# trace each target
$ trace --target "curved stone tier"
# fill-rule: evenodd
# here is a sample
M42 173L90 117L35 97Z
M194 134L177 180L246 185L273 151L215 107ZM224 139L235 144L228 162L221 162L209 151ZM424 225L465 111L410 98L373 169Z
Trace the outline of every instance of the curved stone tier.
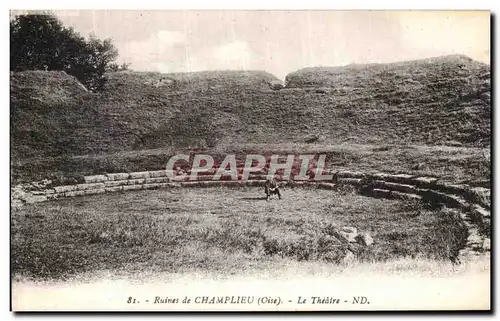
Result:
M458 185L446 182L440 182L438 178L432 177L420 177L404 174L368 173L345 171L330 171L333 176L333 180L329 182L321 181L281 181L282 187L312 187L333 190L343 189L347 188L367 196L380 198L410 200L418 200L460 209L461 216L468 229L469 233L466 246L459 254L459 260L464 260L468 256L490 251L490 238L481 235L480 229L490 225L491 213L490 189L462 184ZM226 186L230 187L249 186L263 186L266 178L265 174L251 174L248 181L213 180L213 175L199 175L196 180L190 181L189 177L184 181L174 182L169 179L166 170L85 176L85 183L72 185L58 186L53 186L50 180L18 185L11 188L11 206L16 207L28 203L35 203L69 197L149 189L192 187L203 187Z

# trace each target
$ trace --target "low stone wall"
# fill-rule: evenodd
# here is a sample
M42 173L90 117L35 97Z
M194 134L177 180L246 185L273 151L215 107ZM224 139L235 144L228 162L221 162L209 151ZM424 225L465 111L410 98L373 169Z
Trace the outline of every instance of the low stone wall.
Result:
M284 181L280 184L285 188L304 187L311 187L332 190L343 189L347 187L366 196L391 199L414 200L446 205L453 208L458 208L469 231L466 247L460 252L459 259L463 259L467 256L490 250L490 239L482 236L479 232L480 227L491 223L490 188L470 186L463 184L459 185L448 182L442 182L436 177L418 177L406 174L367 173L348 171L330 172L334 175L332 182L318 181ZM229 181L213 180L213 175L199 175L196 180L190 181L188 176L185 181L179 182L170 181L167 170L126 173L118 173L88 176L84 178L85 183L73 185L59 186L53 186L49 180L18 185L11 188L11 203L13 207L63 198L85 195L89 195L151 189L190 187L204 187L225 186L230 187L253 186L264 186L266 176L262 174L250 174L248 181Z

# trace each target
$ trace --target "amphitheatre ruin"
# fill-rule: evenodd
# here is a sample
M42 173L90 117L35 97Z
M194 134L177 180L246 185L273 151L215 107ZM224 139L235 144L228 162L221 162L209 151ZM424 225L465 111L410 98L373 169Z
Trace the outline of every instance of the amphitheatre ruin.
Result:
M256 271L293 262L345 266L353 263L382 264L398 260L443 262L457 267L481 258L489 262L491 247L491 169L490 158L491 128L490 67L459 54L406 62L301 69L287 75L284 82L264 71L219 71L167 74L148 72L121 71L108 74L106 89L98 94L90 92L74 78L63 72L43 71L10 72L12 271L19 279L63 279L98 270L172 272L207 271L225 274ZM165 169L169 157L179 154L210 154L218 165L229 154L236 155L238 174L242 172L246 155L259 153L268 159L273 155L325 154L330 181L299 181L292 178L280 181L284 199L265 201L263 189L268 167L251 174L247 181L213 180L214 172L199 173L197 180L172 181ZM185 162L180 169L189 174L191 163Z

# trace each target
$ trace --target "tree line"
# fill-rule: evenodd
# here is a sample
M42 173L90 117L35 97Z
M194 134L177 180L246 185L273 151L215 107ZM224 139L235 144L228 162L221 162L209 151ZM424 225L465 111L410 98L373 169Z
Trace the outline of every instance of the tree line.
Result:
M84 38L71 27L66 28L54 14L27 14L15 16L10 22L10 71L39 70L61 70L75 77L89 90L96 91L102 90L107 80L105 74L109 71L127 70L130 66L125 63L120 65L115 62L118 56L118 51L110 39L101 40L91 33L88 39Z

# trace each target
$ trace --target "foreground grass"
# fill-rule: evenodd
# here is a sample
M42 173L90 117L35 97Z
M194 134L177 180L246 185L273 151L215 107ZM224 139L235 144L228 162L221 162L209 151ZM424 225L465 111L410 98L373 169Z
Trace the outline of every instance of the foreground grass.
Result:
M185 280L189 281L247 280L256 279L260 281L269 280L293 280L310 278L314 279L327 278L352 278L350 277L373 279L377 277L434 278L441 278L490 273L491 257L486 253L472 260L457 264L444 260L434 260L419 256L414 258L408 257L395 258L384 261L362 261L357 259L339 264L333 264L321 261L298 261L285 258L273 257L259 263L251 265L241 270L218 270L196 269L178 271L143 269L130 271L125 268L89 271L67 276L62 279L35 278L26 274L13 274L12 281L17 284L34 284L43 285L73 282L77 284L108 281L115 281L124 280L131 283L158 283L172 281L181 283Z
M348 248L356 253L353 261L369 264L397 259L436 260L450 264L464 244L468 232L456 213L451 210L428 210L416 203L374 199L358 195L340 194L318 189L289 189L284 192L284 199L267 202L262 198L262 190L254 188L230 189L226 188L186 189L143 191L83 197L27 206L12 211L11 246L13 274L22 277L44 279L63 279L83 273L109 270L127 273L184 273L191 272L231 274L267 269L278 264L317 263L323 266L346 264L345 257ZM353 248L334 236L339 227L350 226L371 234L376 242L370 246Z

